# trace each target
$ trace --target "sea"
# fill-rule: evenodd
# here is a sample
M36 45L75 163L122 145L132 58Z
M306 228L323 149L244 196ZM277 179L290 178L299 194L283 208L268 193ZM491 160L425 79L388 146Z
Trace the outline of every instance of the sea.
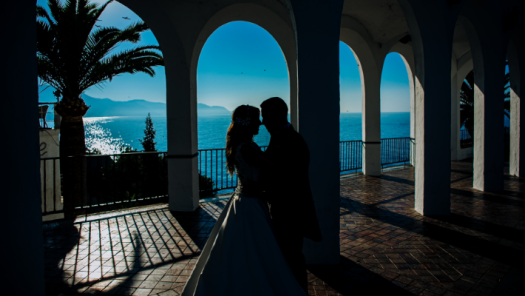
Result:
M91 149L95 148L103 154L119 154L122 147L130 147L139 151L143 150L139 140L144 137L145 117L118 117L85 117L84 119L87 148ZM212 149L225 147L227 130L231 121L231 116L212 116L208 117L198 117L198 149ZM410 137L410 112L392 113L381 113L381 138ZM340 113L340 141L362 140L362 113ZM156 151L167 151L167 134L166 117L152 117L153 124L156 131ZM270 135L262 125L254 140L260 146L268 146Z

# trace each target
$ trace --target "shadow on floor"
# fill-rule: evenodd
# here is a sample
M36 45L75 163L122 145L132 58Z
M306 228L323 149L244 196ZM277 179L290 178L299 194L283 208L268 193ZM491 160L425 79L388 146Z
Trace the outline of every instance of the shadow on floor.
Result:
M44 223L44 239L46 263L46 295L94 294L101 295L131 295L149 274L148 272L167 265L172 265L198 256L200 252L189 240L182 229L176 225L169 229L165 226L173 223L163 210L151 210L146 211L77 223L72 220L63 220L59 222ZM164 221L158 225L148 222L153 220Z
M523 267L525 263L525 258L522 254L522 251L509 246L498 244L497 242L489 241L479 237L461 232L426 221L417 220L411 217L399 214L389 210L360 202L355 200L351 200L345 199L349 202L341 203L341 207L346 209L351 212L354 211L368 217L373 218L400 228L420 234L432 239L463 249L475 254L488 258L499 261L518 268ZM506 235L514 235L522 231L511 231L513 232ZM488 228L492 231L500 231L500 228ZM455 221L453 216L452 221L461 222L460 217ZM448 218L438 217L432 217L445 220Z
M307 265L307 270L315 277L309 276L309 281L314 280L316 276L320 280L342 295L378 295L383 292L386 295L412 295L409 291L403 288L375 273L340 255L340 262L339 266L329 265Z

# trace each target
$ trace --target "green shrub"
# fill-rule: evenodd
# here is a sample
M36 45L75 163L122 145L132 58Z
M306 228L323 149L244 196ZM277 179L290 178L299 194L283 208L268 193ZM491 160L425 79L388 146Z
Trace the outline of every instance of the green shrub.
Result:
M215 195L218 189L214 189L214 185L215 185L211 178L208 177L203 175L199 174L199 183L200 197L207 197Z

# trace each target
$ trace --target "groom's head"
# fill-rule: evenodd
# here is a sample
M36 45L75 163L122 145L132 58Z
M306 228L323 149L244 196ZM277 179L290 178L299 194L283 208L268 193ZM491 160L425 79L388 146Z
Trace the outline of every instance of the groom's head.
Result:
M275 131L282 129L286 125L288 121L287 117L288 113L288 108L285 102L281 98L277 97L273 97L264 101L261 105L261 112L263 119L262 123L264 124L266 128L271 134Z

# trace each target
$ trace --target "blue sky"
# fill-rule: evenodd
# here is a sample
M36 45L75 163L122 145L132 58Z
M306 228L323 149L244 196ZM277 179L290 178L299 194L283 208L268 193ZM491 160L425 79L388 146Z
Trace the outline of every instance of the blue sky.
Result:
M289 103L289 86L286 62L278 44L268 32L255 24L244 22L233 22L224 25L215 31L206 42L199 59L197 79L198 85L198 103L223 106L230 110L241 104L249 104L257 106L265 99L277 95ZM146 74L125 74L115 78L99 87L93 87L84 92L88 95L97 98L109 98L116 101L139 99L157 102L165 102L165 73L163 67L155 67L157 75L153 78ZM404 63L398 54L389 54L386 59L382 77L381 90L381 112L409 112L409 92L407 75ZM344 43L340 43L340 58L341 112L361 112L361 85L358 67L352 52ZM100 18L99 25L123 28L141 19L135 14L117 1L108 6ZM145 32L139 44L158 44L152 32ZM52 90L48 89L41 94L40 101L53 101ZM37 0L38 4L46 7L47 1ZM129 46L121 46L116 50L123 49ZM106 2L97 0L97 4ZM122 19L127 16L130 20Z

